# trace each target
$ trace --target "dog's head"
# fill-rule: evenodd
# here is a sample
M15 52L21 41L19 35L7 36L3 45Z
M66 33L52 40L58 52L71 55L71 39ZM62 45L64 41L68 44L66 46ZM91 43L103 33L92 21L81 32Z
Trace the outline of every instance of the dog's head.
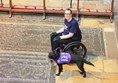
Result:
M53 52L49 52L48 56L50 59L57 60L59 58L60 52L59 50L54 50Z

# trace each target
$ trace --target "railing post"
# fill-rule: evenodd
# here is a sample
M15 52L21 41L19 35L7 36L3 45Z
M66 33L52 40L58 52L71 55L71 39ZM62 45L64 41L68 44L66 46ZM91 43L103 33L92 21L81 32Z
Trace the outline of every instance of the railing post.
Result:
M77 18L79 22L79 0L77 0Z
M46 17L46 9L45 4L45 0L43 0L43 18L45 21Z
M70 8L72 8L72 0L70 0Z
M9 17L12 17L12 0L9 0L9 4L10 8L9 13Z
M1 6L3 3L3 1L1 0Z
M112 22L114 10L114 0L112 0L111 5L111 11L112 15L110 17L110 22Z

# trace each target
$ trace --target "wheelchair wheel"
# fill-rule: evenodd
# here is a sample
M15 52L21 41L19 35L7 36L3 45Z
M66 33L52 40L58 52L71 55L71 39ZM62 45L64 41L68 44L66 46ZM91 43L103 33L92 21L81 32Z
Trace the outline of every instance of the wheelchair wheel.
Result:
M84 58L86 57L87 50L85 46L85 45L80 42L72 42L68 44L64 47L63 52L70 52L68 53L79 55Z

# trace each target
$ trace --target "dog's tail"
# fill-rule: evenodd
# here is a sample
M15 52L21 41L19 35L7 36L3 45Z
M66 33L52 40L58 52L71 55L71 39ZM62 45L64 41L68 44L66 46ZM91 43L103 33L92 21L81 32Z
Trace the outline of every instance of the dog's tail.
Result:
M91 65L95 67L95 65L88 61L84 59L84 63L89 64L87 65Z

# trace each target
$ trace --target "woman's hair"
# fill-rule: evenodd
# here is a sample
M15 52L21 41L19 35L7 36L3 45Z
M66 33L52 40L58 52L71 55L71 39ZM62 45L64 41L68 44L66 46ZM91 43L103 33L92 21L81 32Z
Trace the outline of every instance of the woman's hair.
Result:
M70 11L70 14L72 14L72 10L69 8L68 8L64 11Z

